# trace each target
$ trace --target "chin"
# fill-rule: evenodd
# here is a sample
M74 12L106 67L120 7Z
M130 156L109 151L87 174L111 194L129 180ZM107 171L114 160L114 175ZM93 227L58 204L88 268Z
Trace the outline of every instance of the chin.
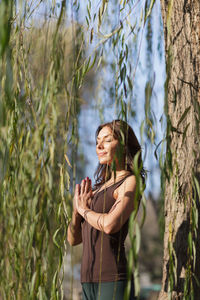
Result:
M104 161L99 161L99 164L103 165L107 165L108 163Z
M99 163L102 165L110 165L111 164L108 160L104 159L100 160L99 159Z

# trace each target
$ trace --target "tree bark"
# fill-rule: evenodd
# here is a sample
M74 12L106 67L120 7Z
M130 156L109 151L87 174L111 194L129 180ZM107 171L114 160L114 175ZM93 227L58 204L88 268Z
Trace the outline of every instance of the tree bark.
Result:
M200 281L200 216L199 201L194 182L200 182L200 145L199 141L200 99L200 91L199 89L200 77L200 0L161 0L161 5L164 29L165 49L167 77L166 82L166 103L167 129L167 145L166 158L164 170L166 179L165 184L165 220L164 253L163 270L162 289L159 296L159 300L170 299L192 299L196 300L200 299L200 288L194 278L194 274ZM194 298L191 297L193 292Z

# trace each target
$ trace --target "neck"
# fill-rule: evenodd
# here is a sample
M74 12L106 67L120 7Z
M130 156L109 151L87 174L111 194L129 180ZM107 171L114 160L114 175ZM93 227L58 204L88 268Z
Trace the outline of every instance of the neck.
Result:
M122 177L130 173L128 170L122 169L117 169L115 172L113 171L112 170L111 179L113 179L113 180L118 178L121 177Z

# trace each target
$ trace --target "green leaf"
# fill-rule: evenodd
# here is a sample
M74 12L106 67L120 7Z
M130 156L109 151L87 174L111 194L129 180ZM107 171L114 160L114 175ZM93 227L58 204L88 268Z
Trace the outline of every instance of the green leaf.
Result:
M146 6L145 13L144 24L145 24L147 19L150 15L152 11L153 7L155 3L155 0L151 0L151 1L148 8ZM146 3L147 5L147 0Z
M91 20L91 16L90 11L91 8L88 4L87 7L87 11L89 19L90 20Z
M136 232L136 242L135 249L137 255L139 252L141 242L141 238L140 229L138 224L137 222L135 226Z
M134 89L133 88L133 85L131 80L129 76L127 74L127 79L130 90Z
M188 244L191 258L192 256L192 247L193 249L192 241L193 243L192 238L192 234L193 233L189 232L188 237Z
M36 280L37 276L37 271L35 271L32 277L31 281L30 296L31 299L34 299L35 285Z
M197 192L198 196L199 200L200 198L200 187L199 182L195 176L194 179L194 180Z
M56 240L57 235L58 233L61 229L61 227L59 227L55 232L53 236L53 241L55 245L59 248L60 248L60 246Z
M97 56L97 52L96 52L92 62L87 71L88 72L93 68L96 62Z

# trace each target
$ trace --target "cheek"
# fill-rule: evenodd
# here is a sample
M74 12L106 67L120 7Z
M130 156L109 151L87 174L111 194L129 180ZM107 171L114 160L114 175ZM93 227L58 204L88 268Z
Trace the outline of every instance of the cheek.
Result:
M118 144L113 144L115 145L111 145L110 149L110 153L113 157L115 153L116 153Z

